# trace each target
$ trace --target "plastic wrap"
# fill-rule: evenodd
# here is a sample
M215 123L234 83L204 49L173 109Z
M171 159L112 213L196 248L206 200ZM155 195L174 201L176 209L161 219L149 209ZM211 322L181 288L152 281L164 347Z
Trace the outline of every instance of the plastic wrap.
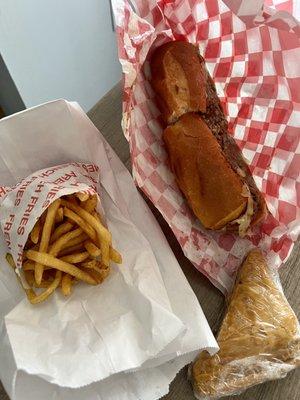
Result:
M277 273L269 269L260 251L253 250L248 255L242 266L230 298L227 311L217 338L220 350L216 355L211 356L206 352L201 353L192 368L192 377L195 394L199 399L208 399L237 394L251 386L270 380L282 378L290 371L300 365L300 332L298 320L283 293Z

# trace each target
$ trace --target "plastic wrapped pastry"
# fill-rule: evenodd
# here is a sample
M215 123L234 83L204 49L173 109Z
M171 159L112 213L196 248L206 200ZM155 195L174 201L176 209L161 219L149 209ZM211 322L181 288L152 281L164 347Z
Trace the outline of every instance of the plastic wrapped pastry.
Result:
M270 380L282 378L290 371L300 365L300 341L299 322L284 295L281 288L278 276L269 269L260 251L253 250L248 255L242 266L229 302L227 311L217 338L220 349L217 355L211 356L206 352L201 353L192 367L192 379L195 395L201 399L209 399L236 394L252 386Z

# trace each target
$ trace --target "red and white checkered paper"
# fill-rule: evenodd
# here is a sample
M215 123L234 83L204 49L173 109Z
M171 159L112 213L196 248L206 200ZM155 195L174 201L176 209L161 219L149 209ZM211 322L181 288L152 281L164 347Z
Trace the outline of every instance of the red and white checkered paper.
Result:
M297 11L297 6L290 1L272 0L263 8L260 1L232 0L157 0L112 0L117 27L119 54L124 76L123 131L130 144L133 172L136 183L146 194L163 215L176 236L185 254L200 272L205 274L221 291L228 291L232 286L236 271L247 251L254 246L259 246L266 254L271 265L277 268L287 259L300 232L300 184L299 180L300 160L299 147L300 125L300 29L298 21L285 11L278 11L268 6L275 6L282 10ZM205 59L207 68L214 80L224 111L229 123L229 128L248 161L257 185L264 195L270 212L265 222L243 239L228 233L205 230L192 213L177 185L168 164L168 159L162 139L162 127L160 123L160 115L150 83L148 58L154 49L165 42L178 39L196 43Z

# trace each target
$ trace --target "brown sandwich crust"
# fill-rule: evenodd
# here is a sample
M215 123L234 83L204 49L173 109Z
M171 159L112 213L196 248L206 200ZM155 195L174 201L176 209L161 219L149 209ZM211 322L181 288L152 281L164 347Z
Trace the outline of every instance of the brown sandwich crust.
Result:
M201 115L204 120L210 128L218 142L228 162L231 166L233 170L239 174L242 180L248 186L253 202L253 215L251 219L251 227L262 221L265 218L267 211L266 203L261 193L257 187L254 180L248 165L243 157L240 149L233 138L228 131L228 125L218 97L216 91L214 82L207 72L207 79L205 88L207 97L207 105L206 112ZM230 226L228 230L237 230L238 226Z
M154 53L151 60L152 86L157 94L159 103L164 121L168 124L174 123L182 114L189 112L205 112L206 106L206 94L204 90L206 79L206 73L204 61L195 46L189 43L180 41L176 41L167 43L159 47Z
M203 120L195 113L184 114L174 125L168 127L164 132L163 136L168 152L171 167L176 177L178 185L186 197L195 214L206 228L215 229L222 229L227 223L236 219L246 210L247 198L242 195L243 187L243 183L239 176L232 169L225 157L220 146L211 131Z
M200 55L197 47L187 42L175 41L166 44L156 49L151 59L152 85L157 95L157 99L164 120L169 125L175 123L175 131L168 127L164 135L173 170L180 188L185 195L191 207L204 226L213 229L225 228L229 231L239 232L242 237L249 227L259 223L265 217L267 210L265 200L256 185L249 168L238 146L228 131L228 125L217 94L213 80L205 69L204 60ZM200 117L195 124L199 129L197 139L186 134L187 128L182 125L189 123L183 116L191 112L198 112ZM191 143L199 141L202 133L211 139L202 141L203 149ZM207 154L217 149L220 154L208 160ZM199 177L201 172L201 185L203 189L203 181L210 191L201 192ZM211 146L206 149L209 143L213 143L213 137L220 147ZM173 133L181 129L186 133L182 135ZM189 129L195 136L195 128L189 125ZM215 174L223 178L224 180L215 178ZM188 116L195 121L196 116ZM228 180L227 191L224 185ZM173 139L179 143L171 144ZM235 182L231 188L231 181ZM221 167L221 158L224 162ZM220 219L221 214L225 217ZM217 165L219 169L216 174ZM197 180L193 179L198 176Z

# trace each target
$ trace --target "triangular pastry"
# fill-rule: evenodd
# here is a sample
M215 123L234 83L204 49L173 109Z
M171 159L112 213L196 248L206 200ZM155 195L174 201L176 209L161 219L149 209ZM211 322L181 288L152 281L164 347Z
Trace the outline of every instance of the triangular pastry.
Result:
M206 352L201 353L192 368L192 377L195 394L199 398L217 398L237 393L251 386L267 381L283 377L291 370L300 365L300 341L299 324L297 319L282 291L276 275L270 271L260 251L254 250L249 253L240 270L234 289L230 298L228 308L219 333L217 339L220 349L217 355L211 356Z

